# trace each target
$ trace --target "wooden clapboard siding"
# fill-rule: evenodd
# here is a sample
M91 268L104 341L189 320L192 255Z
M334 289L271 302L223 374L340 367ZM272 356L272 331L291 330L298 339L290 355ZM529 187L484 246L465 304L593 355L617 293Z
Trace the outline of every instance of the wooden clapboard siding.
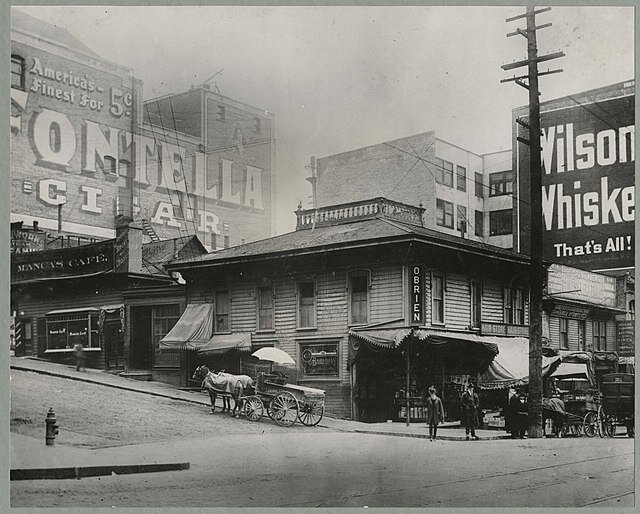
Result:
M405 300L403 296L404 289L402 281L403 273L401 266L384 266L386 267L373 268L371 276L370 303L370 323L378 323L403 318L404 313L403 304Z
M482 321L496 323L504 323L503 293L502 286L498 281L487 280L482 281L483 285L482 312Z

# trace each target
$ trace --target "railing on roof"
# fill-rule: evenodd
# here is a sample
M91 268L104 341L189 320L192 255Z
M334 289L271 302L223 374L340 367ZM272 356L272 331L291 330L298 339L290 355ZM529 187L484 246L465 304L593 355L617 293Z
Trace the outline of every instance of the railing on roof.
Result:
M374 198L376 199L348 203L312 209L302 209L300 205L296 211L297 219L296 230L310 229L315 226L323 226L350 222L365 219L380 217L395 219L417 225L423 226L423 216L425 209L421 206L417 207L382 198Z

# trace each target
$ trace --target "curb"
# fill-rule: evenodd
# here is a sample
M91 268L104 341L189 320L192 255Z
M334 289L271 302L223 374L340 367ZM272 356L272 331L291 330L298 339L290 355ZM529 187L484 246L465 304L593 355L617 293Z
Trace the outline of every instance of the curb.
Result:
M88 383L92 383L100 385L149 395L177 400L202 405L209 405L208 402L199 400L184 398L168 394L155 392L153 391L141 390L137 388L124 385L113 384L89 378L79 377L57 372L31 368L24 366L11 364L9 369L15 369L21 371L31 372L78 381Z
M148 464L120 465L110 465L79 467L49 468L13 469L10 470L10 480L30 480L53 479L77 479L89 477L119 474L149 473L153 472L186 470L190 468L190 462L182 463Z
M374 435L378 435L402 437L419 438L427 439L429 436L426 434L402 433L396 432L374 431L369 431L358 429L354 429L353 432ZM466 441L465 437L447 436L436 436L438 441L442 440L453 441ZM506 439L510 437L501 435L499 436L487 436L479 438L481 441Z

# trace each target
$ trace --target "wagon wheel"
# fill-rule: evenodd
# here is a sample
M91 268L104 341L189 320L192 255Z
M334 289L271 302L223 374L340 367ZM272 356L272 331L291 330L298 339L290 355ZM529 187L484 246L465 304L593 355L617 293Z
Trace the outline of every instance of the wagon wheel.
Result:
M290 426L294 423L298 416L298 403L295 397L287 391L285 391L280 393L271 400L270 407L271 418L280 425L285 426Z
M314 426L318 424L323 417L324 409L324 401L319 402L306 402L301 406L299 410L298 417L301 423L307 426Z
M597 413L593 411L586 412L583 422L583 430L586 436L591 438L595 436L599 432L598 425L598 417Z
M246 398L244 412L247 418L251 421L258 421L262 418L264 410L263 404L261 400L258 396L250 396Z
M600 431L599 433L600 437L614 437L616 432L616 427L614 417L607 415L602 406L600 406L598 412L598 418Z

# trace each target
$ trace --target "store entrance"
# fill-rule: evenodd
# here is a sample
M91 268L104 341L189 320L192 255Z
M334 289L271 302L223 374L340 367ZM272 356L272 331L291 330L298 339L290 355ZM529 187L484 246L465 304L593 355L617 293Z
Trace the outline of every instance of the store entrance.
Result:
M106 369L111 370L117 370L124 369L124 341L123 334L119 317L115 319L105 319L103 330L105 355L105 361Z

